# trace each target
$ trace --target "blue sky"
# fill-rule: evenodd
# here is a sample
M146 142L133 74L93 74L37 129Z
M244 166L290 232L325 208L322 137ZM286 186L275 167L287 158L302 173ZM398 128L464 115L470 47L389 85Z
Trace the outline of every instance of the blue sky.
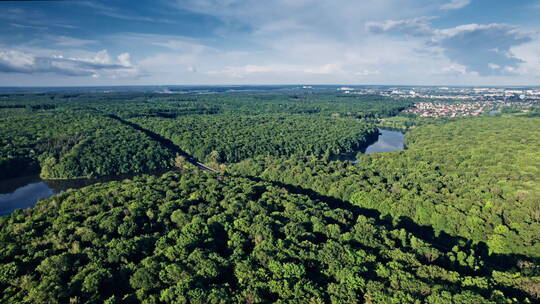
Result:
M540 0L504 1L500 0L204 0L66 1L0 1L0 86L37 86L177 84L388 84L414 85L540 85L540 80Z

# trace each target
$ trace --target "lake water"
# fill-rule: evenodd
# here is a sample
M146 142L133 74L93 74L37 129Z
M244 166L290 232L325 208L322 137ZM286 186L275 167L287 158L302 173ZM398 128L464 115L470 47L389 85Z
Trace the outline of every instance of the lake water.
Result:
M30 176L26 177L23 177L0 181L0 215L6 215L19 208L26 208L31 207L40 199L47 198L52 196L61 192L56 192L53 188L49 187L46 183L40 180L38 176Z
M0 181L0 216L9 214L15 210L27 208L34 206L38 200L51 197L57 194L63 193L69 189L76 189L97 183L115 180L121 180L133 177L133 175L120 175L122 176L109 177L94 179L68 180L64 181L48 181L42 180L37 176L29 176ZM379 135L376 141L361 150L340 155L335 159L357 162L356 155L360 152L366 154L395 151L404 149L404 132L383 129L379 129ZM165 169L160 171L152 172L147 174L160 175L167 171Z
M368 146L363 154L369 154L383 152L389 152L403 150L404 148L404 133L400 131L396 131L383 129L379 129L379 136L376 142Z
M38 175L21 177L0 181L0 216L7 215L18 209L23 209L32 207L36 204L38 200L48 198L63 193L69 189L77 189L94 184L98 183L124 179L134 177L131 173L117 176L92 179L62 180L42 180ZM160 170L146 174L161 175L168 170Z
M357 153L370 154L382 152L390 152L395 151L404 150L404 133L400 131L397 131L385 129L379 129L379 135L377 139L366 147L354 152L342 154L336 157L336 159L343 160L347 160L355 162L359 162L356 157Z

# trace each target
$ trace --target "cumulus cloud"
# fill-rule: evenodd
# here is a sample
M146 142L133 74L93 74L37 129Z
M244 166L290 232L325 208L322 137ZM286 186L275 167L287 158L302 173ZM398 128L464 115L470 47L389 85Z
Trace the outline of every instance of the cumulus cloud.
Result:
M263 4L258 0L177 0L173 2L182 10L213 16L223 21L225 27L232 31L240 30L250 31L259 35L270 34L288 35L292 32L301 33L316 31L320 34L327 34L336 37L344 37L348 34L357 34L358 26L362 25L366 19L381 16L403 18L425 12L431 7L439 7L442 0L434 0L439 3L433 6L433 0L367 0L361 1L339 0L328 1L312 0L279 0L267 1ZM221 30L227 32L226 28Z
M442 9L447 10L451 10L460 9L465 7L469 5L472 1L473 0L453 0L448 3L443 5L441 8Z
M139 69L131 63L130 56L128 53L120 54L114 61L105 50L97 52L94 57L83 58L81 57L65 57L61 55L55 56L40 55L14 50L8 50L4 51L0 50L0 72L7 73L36 74L54 74L68 76L90 76L94 78L104 76L116 78L119 77L135 77L140 74Z
M423 37L427 46L439 48L444 55L452 61L466 67L470 71L477 72L481 75L490 75L512 71L522 60L518 58L511 52L511 48L532 41L532 34L521 30L518 27L506 24L489 24L485 25L469 24L446 29L433 29L429 23L430 17L403 20L367 23L366 28L373 33L398 32ZM503 69L493 69L494 65L506 68Z
M248 83L312 83L431 84L436 83L457 84L483 84L494 79L513 79L526 73L540 72L538 44L524 48L522 43L530 39L529 34L509 25L479 25L475 24L439 29L432 25L433 17L417 17L441 14L441 24L457 21L452 15L440 10L455 10L467 6L472 1L458 0L365 0L360 1L340 0L327 1L315 0L275 0L264 2L257 0L176 0L158 3L143 16L139 10L99 0L76 2L105 22L115 18L116 27L87 36L75 36L73 31L56 30L48 36L43 32L31 36L28 26L38 25L34 20L51 22L47 16L31 16L31 10L0 12L0 16L10 23L10 31L24 33L23 38L0 39L0 70L11 74L0 74L3 82L18 83L20 79L57 79L43 74L78 75L103 78L103 83L132 83L133 78L114 82L105 77L128 77L145 72L138 80L142 83L215 84ZM104 48L128 50L138 58L136 65L128 54L88 53L89 48L96 51ZM162 19L172 18L179 11L182 27L164 25ZM157 28L136 28L139 23L152 21L158 18L162 24ZM84 83L86 79L74 77L73 83ZM155 14L165 8L166 14ZM162 34L154 34L163 27ZM8 14L19 14L16 19ZM21 73L36 75L30 77Z
M454 61L464 65L469 69L477 72L483 75L490 75L498 72L498 69L492 69L490 66L496 65L507 68L506 71L509 71L523 61L511 53L510 49L515 46L532 41L531 34L520 30L517 27L505 24L491 24L487 25L469 24L449 29L437 31L436 35L433 39L433 43L442 47L446 56Z
M519 58L523 60L513 72L522 75L536 77L535 82L537 83L540 76L540 39L535 39L528 43L513 47L512 46L511 52Z

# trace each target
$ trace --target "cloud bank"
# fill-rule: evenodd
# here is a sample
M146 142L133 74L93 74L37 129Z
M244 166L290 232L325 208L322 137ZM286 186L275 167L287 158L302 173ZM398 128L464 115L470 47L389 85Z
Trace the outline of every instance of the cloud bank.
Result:
M360 1L278 0L262 2L258 0L189 0L157 1L143 0L132 3L96 0L58 3L52 1L41 7L26 6L0 12L0 56L0 81L5 85L65 83L74 84L270 84L301 83L322 84L331 83L354 84L444 84L448 85L509 84L535 84L540 76L539 36L523 30L527 25L523 16L524 6L516 3L501 3L501 8L511 9L517 25L473 22L476 16L478 20L502 20L501 11L486 10L490 3L467 0L364 0ZM85 14L80 14L82 6Z
M66 57L61 55L53 56L36 55L15 50L10 50L4 51L0 50L0 72L9 73L34 74L54 74L66 76L90 76L95 78L103 76L115 78L118 77L136 77L141 73L136 66L131 63L130 57L130 53L123 53L117 56L115 60L111 58L106 50L98 51L94 57L88 58Z
M427 47L438 47L444 55L452 61L467 68L470 72L476 72L482 76L498 74L515 70L522 61L511 52L512 48L532 41L533 33L522 31L518 27L506 24L489 24L485 25L473 24L462 25L446 29L435 29L430 26L431 18L424 17L404 20L390 20L382 22L370 22L366 24L366 29L372 33L378 34L387 33L397 33L406 34L423 38ZM496 66L500 68L492 68Z

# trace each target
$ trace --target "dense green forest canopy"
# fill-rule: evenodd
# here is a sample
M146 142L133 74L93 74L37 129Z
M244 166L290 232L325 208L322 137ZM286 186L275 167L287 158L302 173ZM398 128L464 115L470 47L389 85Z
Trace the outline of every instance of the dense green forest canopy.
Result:
M396 114L411 104L405 101L396 101L378 96L351 97L332 92L307 93L296 89L275 92L236 92L209 94L191 93L164 94L143 92L119 92L101 93L67 92L24 94L1 94L0 102L0 179L38 171L45 178L62 178L91 177L146 172L151 170L171 167L177 154L187 151L204 161L215 150L213 161L236 161L258 155L289 155L295 153L306 153L319 155L349 152L364 144L375 131L372 119Z
M538 271L530 261L522 260L517 267L495 269L481 256L481 250L468 243L461 243L448 250L438 248L404 230L380 225L345 202L337 204L329 199L267 182L186 170L179 173L169 173L161 177L139 177L134 179L95 185L42 201L34 208L17 212L0 219L0 297L2 302L25 303L257 303L267 302L320 303L420 303L525 303L538 300L538 279L533 276Z
M358 119L292 114L294 115L258 115L254 116L238 115L192 115L174 119L158 118L146 118L132 119L131 121L170 140L185 151L202 160L224 162L237 162L247 158L262 155L282 156L295 154L324 156L356 151L378 133L377 129L374 125ZM209 155L214 151L218 153L212 160Z
M412 104L376 96L351 96L328 91L308 92L295 89L259 92L210 92L161 94L148 92L0 94L0 179L40 171L42 177L56 179L138 173L175 166L184 168L161 177L145 176L87 187L40 201L35 208L20 210L0 219L0 302L29 303L331 303L535 303L540 301L540 122L538 107L526 113L474 119L423 119L398 113ZM376 135L376 126L408 129L405 151L358 156L359 163L332 160L333 155L357 150ZM187 160L193 164L198 159L214 164L226 161L225 172L210 174L182 165Z
M106 93L92 92L68 92L29 94L0 94L0 108L37 109L73 107L84 108L94 108L126 118L133 117L174 117L195 114L245 114L249 115L262 114L321 114L325 115L336 114L344 116L349 116L369 118L377 118L397 115L404 108L412 106L412 102L405 100L396 100L376 95L364 95L360 96L344 95L328 90L320 92L307 92L302 90L288 89L290 90L242 92L210 92L203 94L199 92L166 94L146 92L110 92Z
M114 175L126 173L140 173L172 166L173 153L141 132L124 126L120 122L91 111L73 110L67 110L28 111L4 113L0 120L0 179L39 170L42 177L50 179Z
M235 174L249 175L304 187L348 201L358 206L373 209L396 218L406 217L421 225L431 226L436 230L463 237L478 242L486 242L493 253L518 253L540 257L540 140L540 118L497 117L493 118L470 119L434 126L421 127L407 134L407 151L362 155L359 164L332 162L314 158L260 158L247 160L241 163L229 166L229 171Z

